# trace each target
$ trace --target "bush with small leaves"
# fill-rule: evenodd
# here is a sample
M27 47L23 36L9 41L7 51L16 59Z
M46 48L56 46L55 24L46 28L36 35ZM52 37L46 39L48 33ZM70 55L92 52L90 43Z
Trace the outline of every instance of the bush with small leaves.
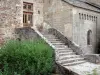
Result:
M52 48L42 40L40 39L41 40L29 41L13 41L15 40L7 42L0 50L0 75L51 75L53 69L54 61L54 53Z

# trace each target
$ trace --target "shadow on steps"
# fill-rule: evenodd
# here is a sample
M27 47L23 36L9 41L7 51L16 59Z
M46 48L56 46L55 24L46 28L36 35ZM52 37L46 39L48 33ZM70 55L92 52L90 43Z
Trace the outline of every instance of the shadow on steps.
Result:
M17 28L16 27L15 32L17 36L16 38L19 40L33 40L39 38L39 37L35 31L33 31L35 30L29 27L25 27L23 28Z

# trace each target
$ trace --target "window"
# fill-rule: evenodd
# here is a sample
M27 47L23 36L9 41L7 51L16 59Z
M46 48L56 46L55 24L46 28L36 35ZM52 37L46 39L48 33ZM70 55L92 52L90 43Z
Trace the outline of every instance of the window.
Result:
M32 5L30 5L32 4L28 5L28 10L32 10Z
M24 26L32 26L33 22L32 24L33 20L33 14L28 12L24 12L23 16L23 20Z
M92 22L93 20L93 15L92 17Z
M90 21L91 19L91 14L90 16Z
M84 18L86 21L86 14L84 14Z
M28 14L28 20L29 24L33 24L32 23L33 18L32 20L32 14Z
M79 12L79 19L81 19L81 14Z
M97 21L97 16L96 18L96 23Z
M27 9L27 4L24 3L23 5L23 9Z
M87 14L87 19L88 21L89 17Z
M31 3L24 2L23 5L23 10L24 8L23 13L23 26L27 27L26 26L28 27L33 26L33 4Z
M92 31L90 30L88 30L87 35L87 45L91 45L92 39Z
M27 15L25 14L23 14L23 23L27 23Z
M85 20L96 21L97 21L97 17L93 15L86 14L82 13L79 13L79 19Z
M91 15L89 15L89 20L91 20Z
M38 14L40 14L40 11L38 9Z
M25 23L27 23L27 15L25 13Z
M94 22L95 20L95 15L94 17Z
M84 19L83 13L82 15L82 19Z
M24 13L23 16L23 24L24 22L25 19L24 18Z
M24 2L23 5L23 9L29 10L33 10L33 4L31 3Z

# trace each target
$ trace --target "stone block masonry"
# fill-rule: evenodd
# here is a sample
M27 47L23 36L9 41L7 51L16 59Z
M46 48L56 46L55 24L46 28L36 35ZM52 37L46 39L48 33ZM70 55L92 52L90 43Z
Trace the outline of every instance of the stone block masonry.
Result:
M0 0L0 37L2 37L4 39L8 39L13 37L14 39L13 34L14 36L14 28L17 27L21 27L22 25L22 18L23 16L21 11L22 9L22 4L21 6L22 1L20 0Z

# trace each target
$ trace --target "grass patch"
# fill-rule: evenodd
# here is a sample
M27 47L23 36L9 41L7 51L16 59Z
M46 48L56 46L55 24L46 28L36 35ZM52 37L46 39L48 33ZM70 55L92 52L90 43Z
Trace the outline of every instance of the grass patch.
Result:
M1 49L0 52L0 75L51 75L53 69L54 61L53 49L49 46L42 40L40 39L41 40L29 41L13 41L15 40L7 42Z

